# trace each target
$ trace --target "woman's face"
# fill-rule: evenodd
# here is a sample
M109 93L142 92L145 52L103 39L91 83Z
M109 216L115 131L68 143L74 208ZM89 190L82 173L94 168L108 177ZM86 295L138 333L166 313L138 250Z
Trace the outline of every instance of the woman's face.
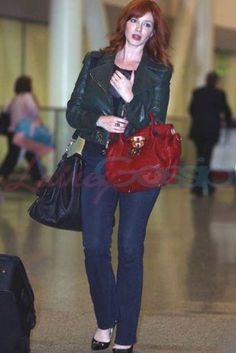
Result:
M125 34L126 40L130 45L135 46L135 47L140 46L144 47L146 43L153 34L154 25L154 21L153 16L150 11L146 13L146 14L139 18L133 17L128 20L126 24Z

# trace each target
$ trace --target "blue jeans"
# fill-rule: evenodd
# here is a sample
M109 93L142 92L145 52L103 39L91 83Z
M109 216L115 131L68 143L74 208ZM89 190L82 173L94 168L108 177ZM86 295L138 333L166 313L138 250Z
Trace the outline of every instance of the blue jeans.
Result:
M82 218L83 226L83 242L85 257L85 264L98 327L103 330L117 325L115 343L122 345L133 345L136 341L136 334L141 302L143 279L143 263L144 241L148 219L160 191L159 187L146 191L131 193L120 193L107 183L103 174L104 157L94 157L82 154L87 163L85 169L81 197ZM119 201L120 214L118 232L118 265L116 277L113 271L111 260L111 249L114 214Z

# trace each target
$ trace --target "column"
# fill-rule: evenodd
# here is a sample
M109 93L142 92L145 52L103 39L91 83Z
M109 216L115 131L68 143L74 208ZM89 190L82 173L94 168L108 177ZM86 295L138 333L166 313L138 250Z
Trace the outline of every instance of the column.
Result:
M108 39L107 37L109 33L108 22L105 9L105 4L100 0L86 0L85 5L86 32L88 40L89 50L98 50L108 45Z
M180 113L182 113L180 104L181 98L181 90L184 90L183 83L183 78L186 65L188 65L189 50L192 38L193 38L193 27L195 19L195 15L197 7L197 0L179 0L175 21L172 32L171 41L171 59L174 66L174 72L171 83L171 97L168 111L170 115L174 115Z
M49 57L49 106L65 107L72 90L80 69L81 68L82 50L83 22L83 11L82 7L83 0L51 0L50 10Z
M213 12L213 5L212 0L199 0L197 7L196 25L195 48L195 52L196 74L196 85L201 85L204 83L204 79L207 72L213 69L214 65L214 35Z
M77 78L80 71L83 54L83 50L82 46L83 42L83 6L84 0L51 0L50 5L49 36L49 107L65 108L75 84ZM64 112L56 113L53 119L56 149L56 153L49 158L54 159L49 162L49 173L53 171L59 160L74 130L70 127L66 121ZM76 146L80 147L77 143Z

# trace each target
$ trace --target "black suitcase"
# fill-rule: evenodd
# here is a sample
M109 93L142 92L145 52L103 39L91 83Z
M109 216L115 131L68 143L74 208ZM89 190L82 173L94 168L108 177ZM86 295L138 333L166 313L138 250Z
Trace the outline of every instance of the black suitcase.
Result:
M23 264L19 257L11 255L6 255L0 254L0 353L30 353L30 332L36 323L36 318L34 304L34 296L32 288L30 284Z

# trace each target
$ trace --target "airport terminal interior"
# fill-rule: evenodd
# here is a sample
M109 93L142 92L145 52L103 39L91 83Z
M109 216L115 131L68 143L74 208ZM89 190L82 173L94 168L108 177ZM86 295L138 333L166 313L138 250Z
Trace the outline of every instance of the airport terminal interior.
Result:
M226 92L234 119L236 115L236 6L233 0L165 0L159 0L160 4L170 24L172 32L173 59L175 70L171 87L172 93L168 113L168 121L173 123L182 136L183 151L179 173L174 183L163 188L153 210L148 224L145 245L143 299L135 353L236 353L236 164L229 170L220 169L215 172L216 193L201 197L191 194L190 189L195 157L194 147L188 136L189 123L188 106L191 90L202 83L207 70L214 69L222 76L222 87ZM121 8L128 1L98 0L34 0L34 6L23 0L8 0L7 4L0 1L0 109L7 103L13 94L12 89L15 78L23 73L31 75L35 93L40 103L42 117L55 136L55 152L43 158L42 163L48 176L52 173L73 130L69 128L65 120L65 107L86 51L104 46L106 29L111 30ZM56 229L44 226L31 219L28 214L28 209L35 197L36 186L27 179L25 162L21 158L13 175L0 186L0 253L15 254L22 259L35 294L37 323L31 335L31 353L88 353L96 325L85 272L81 233ZM80 21L83 17L84 23L78 37L78 55L66 54L59 49L54 34L60 35L63 28L67 34L68 19ZM119 214L117 210L114 228L112 251L115 269L117 265L117 234ZM74 77L74 81L68 83L68 77L58 75L63 65L67 65L74 60L79 62L78 67L72 65L69 77ZM6 151L6 138L0 134L0 162ZM90 36L98 24L102 24L100 32ZM94 20L89 22L91 11L95 11ZM74 149L81 150L81 140ZM52 60L54 56L58 54L58 63ZM175 33L181 33L180 40ZM112 352L110 347L104 352ZM60 17L55 19L54 12ZM199 16L202 22L197 24ZM62 85L66 90L60 91Z

